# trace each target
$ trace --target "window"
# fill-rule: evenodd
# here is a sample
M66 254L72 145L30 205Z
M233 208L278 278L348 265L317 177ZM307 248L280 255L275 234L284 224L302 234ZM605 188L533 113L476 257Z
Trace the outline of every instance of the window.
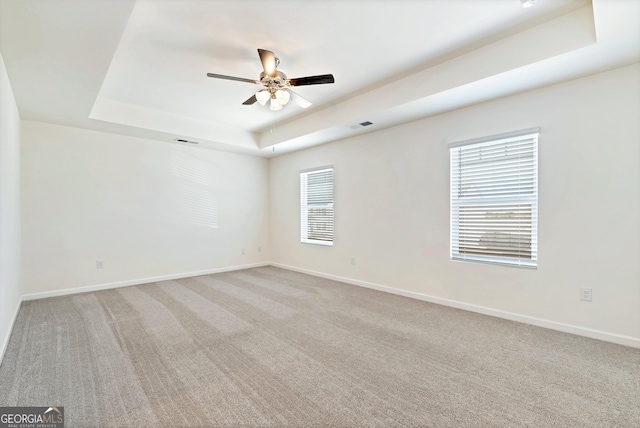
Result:
M333 206L333 166L300 172L300 193L301 215L301 242L304 243L324 245L329 246L333 246L333 219L334 215Z
M451 178L451 259L501 264L533 268L537 267L537 158L538 130L521 135L496 137L489 140L458 143L450 146Z

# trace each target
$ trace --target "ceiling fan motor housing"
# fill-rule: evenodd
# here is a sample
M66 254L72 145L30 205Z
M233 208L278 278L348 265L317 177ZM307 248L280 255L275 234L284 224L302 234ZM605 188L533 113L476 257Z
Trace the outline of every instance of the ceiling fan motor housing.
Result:
M267 88L272 97L276 97L275 96L276 91L281 90L286 90L290 86L289 81L284 73L280 71L276 71L276 76L272 77L263 72L260 73L260 83Z

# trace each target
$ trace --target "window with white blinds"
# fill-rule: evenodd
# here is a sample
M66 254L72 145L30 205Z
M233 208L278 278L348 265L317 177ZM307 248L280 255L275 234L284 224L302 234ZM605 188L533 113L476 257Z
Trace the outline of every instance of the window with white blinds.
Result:
M324 245L329 246L333 245L334 214L333 201L333 167L325 167L318 169L300 172L300 192L301 214L301 242L304 243Z
M537 156L538 132L481 142L463 143L450 148L451 176L451 259L464 260L535 268L537 264Z

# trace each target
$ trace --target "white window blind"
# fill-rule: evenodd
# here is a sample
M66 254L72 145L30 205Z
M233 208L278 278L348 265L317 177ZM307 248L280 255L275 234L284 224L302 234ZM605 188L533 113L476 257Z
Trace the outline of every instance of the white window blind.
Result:
M333 167L322 167L324 168L308 171L304 171L300 173L301 229L301 242L306 243L324 245L329 246L333 245L334 214L333 201Z
M451 259L456 260L465 260L535 268L537 264L537 155L538 133L530 134L460 145L450 148L451 174Z

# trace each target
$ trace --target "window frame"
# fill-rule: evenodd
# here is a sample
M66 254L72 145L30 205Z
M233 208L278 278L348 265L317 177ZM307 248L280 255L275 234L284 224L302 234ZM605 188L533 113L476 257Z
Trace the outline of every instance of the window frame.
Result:
M540 128L534 128L521 131L449 144L450 172L450 260L493 264L514 267L537 269L538 261L537 251L538 219L538 157ZM510 174L516 171L517 179L510 175L509 180L515 180L515 190L507 189L501 174L494 170L496 163L495 159L482 162L482 155L477 163L486 175L482 179L482 183L476 178L471 178L470 166L464 173L460 152L466 149L467 153L476 149L495 150L502 146L505 150L520 143L524 146L530 139L532 147L530 160L523 155L518 157L517 168L510 168ZM500 212L515 218L502 221L490 217L490 213L501 219ZM497 186L499 190L497 195L486 195L494 191L495 187L490 190L485 186ZM463 196L465 185L469 186L470 179L472 192L467 190L468 196ZM461 252L461 242L468 242ZM525 153L524 149L519 149L518 153ZM471 221L473 230L469 231ZM485 217L476 217L479 213Z
M300 240L301 244L318 245L328 247L332 247L334 242L334 223L335 218L334 205L334 169L332 164L326 166L303 170L299 172L300 182ZM310 204L308 202L309 187L308 178L314 174L319 174L328 172L330 171L331 180L330 181L330 202ZM322 230L322 222L319 222L319 229L316 237L325 238L330 237L330 239L316 239L309 237L309 220L308 213L310 209L330 210L330 219L324 227L328 227L330 231ZM319 193L315 195L320 199L327 196L320 194L327 189L316 189Z

